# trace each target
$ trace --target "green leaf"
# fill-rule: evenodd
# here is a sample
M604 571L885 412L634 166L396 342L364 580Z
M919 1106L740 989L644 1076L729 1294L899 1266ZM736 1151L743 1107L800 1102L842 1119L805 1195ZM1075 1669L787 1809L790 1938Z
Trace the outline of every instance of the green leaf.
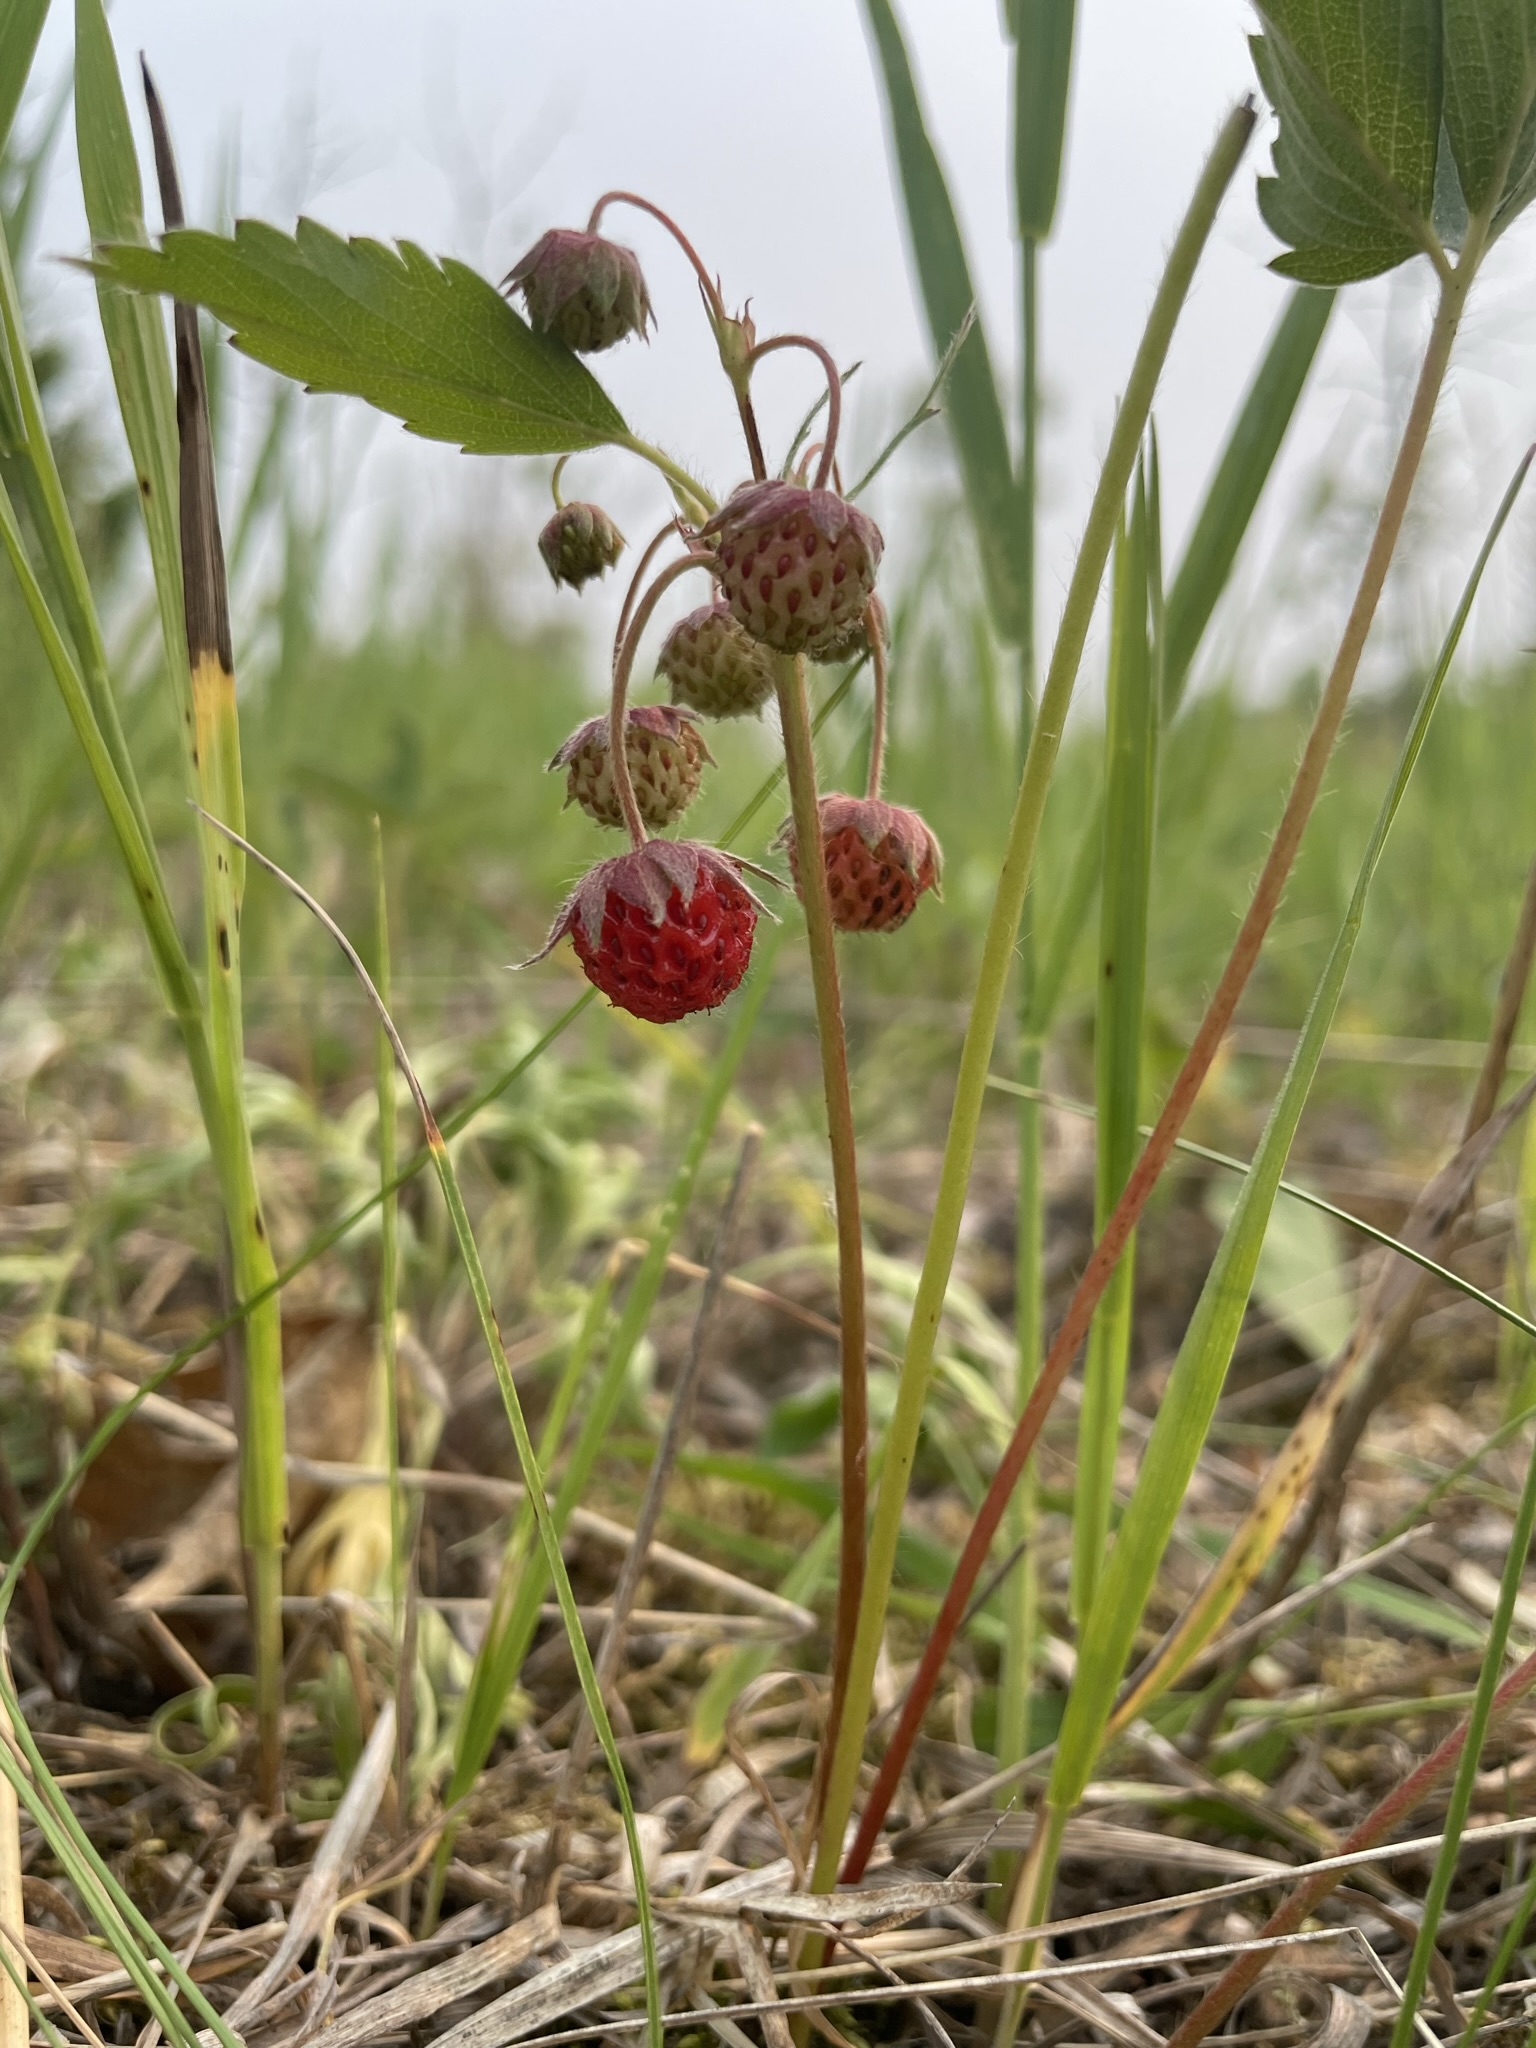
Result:
M1503 228L1532 196L1536 157L1536 121L1532 114L1533 87L1536 83L1536 10L1529 0L1444 0L1445 125L1466 205L1475 212L1494 202L1496 225Z
M881 69L890 133L902 190L910 242L936 357L942 357L977 299L958 221L940 162L928 134L907 50L890 0L865 0L865 10ZM1022 585L1018 566L1028 543L1028 525L1014 480L1008 436L984 330L978 319L957 355L948 382L945 412L955 446L980 555L989 606L1000 638L1017 643L1022 629Z
M1432 228L1443 93L1439 0L1266 0L1258 9L1267 33L1251 43L1260 81L1279 119L1272 177L1259 180L1260 211L1273 232L1291 249L1271 267L1302 282L1333 285L1379 274L1436 244Z
M1044 241L1051 233L1057 206L1069 103L1076 0L1015 0L1010 27L1016 46L1014 88L1014 154L1016 230L1020 238Z
M625 438L625 422L597 381L561 342L534 333L490 283L456 260L436 261L410 242L393 249L370 239L347 240L303 218L291 237L263 222L240 221L231 239L192 229L168 234L160 251L121 245L98 251L98 273L116 283L202 305L232 329L236 347L314 391L352 394L403 420L410 431L478 453L555 455Z
M0 151L4 150L26 83L48 9L48 0L0 0Z

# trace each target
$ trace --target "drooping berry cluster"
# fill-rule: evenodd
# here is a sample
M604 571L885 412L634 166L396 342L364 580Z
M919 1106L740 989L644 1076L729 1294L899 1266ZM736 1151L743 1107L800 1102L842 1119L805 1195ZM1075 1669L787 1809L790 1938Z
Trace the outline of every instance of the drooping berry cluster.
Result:
M756 475L717 511L675 524L688 550L638 595L646 566L673 529L666 528L647 549L620 626L611 714L584 723L558 750L549 767L566 770L567 796L600 824L629 831L631 849L590 869L564 905L538 958L568 935L587 978L616 1005L651 1021L668 1022L718 1006L739 985L748 968L759 905L734 858L701 842L648 837L677 823L697 793L709 753L695 720L760 714L796 657L824 663L871 659L876 703L868 795L828 795L818 805L819 837L834 927L845 932L893 930L906 921L923 892L938 889L938 843L917 814L881 801L888 619L874 589L884 541L875 523L832 486L840 403L837 368L819 343L783 336L759 343L749 318L727 316L717 288L673 223L631 194L600 200L587 231L550 230L509 274L534 328L584 353L604 349L651 324L650 299L635 255L595 232L604 207L615 199L638 204L670 228L696 267L724 369L736 396ZM752 367L763 354L780 347L807 348L821 360L828 379L828 414L817 474L767 478L750 397ZM578 588L614 565L625 541L596 505L558 502L541 535L539 547L554 580ZM686 568L706 568L715 593L668 632L656 664L671 703L625 707L635 647L661 593ZM798 890L803 882L801 851L788 824L779 837Z

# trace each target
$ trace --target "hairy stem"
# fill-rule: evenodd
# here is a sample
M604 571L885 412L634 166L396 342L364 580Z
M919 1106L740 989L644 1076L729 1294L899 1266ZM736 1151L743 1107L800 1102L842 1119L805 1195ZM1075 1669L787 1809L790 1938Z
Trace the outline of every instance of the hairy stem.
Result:
M673 582L692 569L708 566L708 558L700 554L689 554L663 569L636 605L614 659L609 724L610 765L615 788L633 849L644 847L649 836L640 813L629 768L626 741L626 712L627 688L639 642L660 598Z
M873 678L873 700L867 787L867 798L872 801L880 800L882 792L886 746L888 707L888 653L880 626L880 611L872 601L865 611L864 624L871 655Z
M825 372L828 388L826 433L815 478L815 489L826 488L832 474L841 419L842 390L840 373L829 351L820 343L809 337L800 335L779 335L757 344L751 351L748 361L752 367L768 354L787 348L804 349L818 358Z
M1172 249L1131 371L1080 547L1016 800L961 1059L934 1215L909 1331L871 1535L869 1567L848 1686L849 1702L831 1767L827 1807L814 1878L816 1889L829 1889L836 1878L842 1835L856 1792L870 1695L882 1637L897 1545L948 1284L959 1237L986 1090L988 1067L1011 975L1012 958L1049 784L1097 596L1151 402L1182 306L1220 203L1243 155L1256 118L1251 104L1233 109L1217 139Z
M775 659L786 766L814 992L830 1146L838 1248L841 1393L841 1546L831 1702L824 1753L830 1752L845 1710L848 1674L865 1568L868 1471L867 1338L862 1236L853 1113L831 903L821 845L813 744L803 656Z

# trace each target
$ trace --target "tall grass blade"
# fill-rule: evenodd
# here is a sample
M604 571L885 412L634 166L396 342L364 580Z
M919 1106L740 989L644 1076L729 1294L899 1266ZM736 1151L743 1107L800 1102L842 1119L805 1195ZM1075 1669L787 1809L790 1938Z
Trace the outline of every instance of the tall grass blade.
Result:
M1139 1146L1143 1016L1157 774L1159 696L1153 623L1160 606L1156 591L1155 470L1150 496L1145 466L1137 479L1129 527L1121 532L1114 574L1105 743L1107 791L1105 806L1095 1054L1097 1121L1095 1232L1101 1231L1124 1187ZM1091 1609L1110 1528L1113 1489L1131 1337L1135 1266L1133 1240L1106 1289L1091 1331L1084 1369L1073 1520L1072 1606L1080 1625Z
M936 358L941 359L976 301L968 259L943 170L929 134L906 46L891 0L864 0L864 11L879 63L889 129L900 179L910 245ZM983 324L978 319L955 361L949 379L946 412L977 537L988 600L1001 639L1016 644L1021 630L1019 560L1026 528L1013 475L1008 433Z
M393 1050L381 1026L377 1036L375 1085L378 1123L378 1153L381 1196L378 1314L389 1485L391 1624L395 1644L400 1645L405 1595L405 1505L399 1477L400 1459L397 1321L398 1303L398 1198L392 1187L397 1175L396 1089ZM371 833L375 919L375 981L386 1008L392 1000L388 899L382 825L375 814Z
M1178 708L1196 654L1279 453L1328 324L1335 296L1331 290L1299 285L1282 314L1218 460L1168 596L1167 646L1164 667L1165 717Z
M1009 0L1009 27L1014 43L1014 176L1016 232L1021 240L1039 244L1051 236L1057 209L1069 106L1075 20L1075 0Z
M0 153L5 150L29 75L48 10L48 0L0 0Z
M1242 1320L1283 1166L1333 1021L1382 851L1418 758L1486 565L1526 477L1532 457L1527 453L1511 482L1483 544L1408 734L1363 858L1345 919L1318 985L1295 1053L1168 1381L1133 1493L1094 1604L1081 1633L1078 1665L1065 1714L1047 1802L1057 1826L1077 1802L1093 1768L1119 1680L1172 1527L1208 1430Z

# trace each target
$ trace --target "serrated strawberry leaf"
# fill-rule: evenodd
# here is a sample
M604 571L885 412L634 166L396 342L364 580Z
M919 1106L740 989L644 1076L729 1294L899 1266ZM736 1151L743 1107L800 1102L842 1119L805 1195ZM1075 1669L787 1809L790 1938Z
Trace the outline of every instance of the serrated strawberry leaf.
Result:
M414 433L486 454L559 454L623 439L626 423L600 384L564 344L533 332L489 282L457 260L435 260L410 242L393 248L369 239L347 240L303 218L292 237L260 221L239 221L231 238L191 229L169 233L158 250L116 243L97 250L95 268L109 282L203 306L231 330L236 348L314 391L355 395L400 419Z
M1258 0L1265 34L1252 43L1259 78L1279 120L1272 177L1260 179L1259 196L1263 218L1289 249L1271 267L1302 282L1333 285L1379 274L1436 244L1432 225L1443 96L1440 0Z
M1532 0L1444 0L1445 127L1467 206L1477 211L1494 201L1494 232L1502 231L1536 194L1536 9Z

